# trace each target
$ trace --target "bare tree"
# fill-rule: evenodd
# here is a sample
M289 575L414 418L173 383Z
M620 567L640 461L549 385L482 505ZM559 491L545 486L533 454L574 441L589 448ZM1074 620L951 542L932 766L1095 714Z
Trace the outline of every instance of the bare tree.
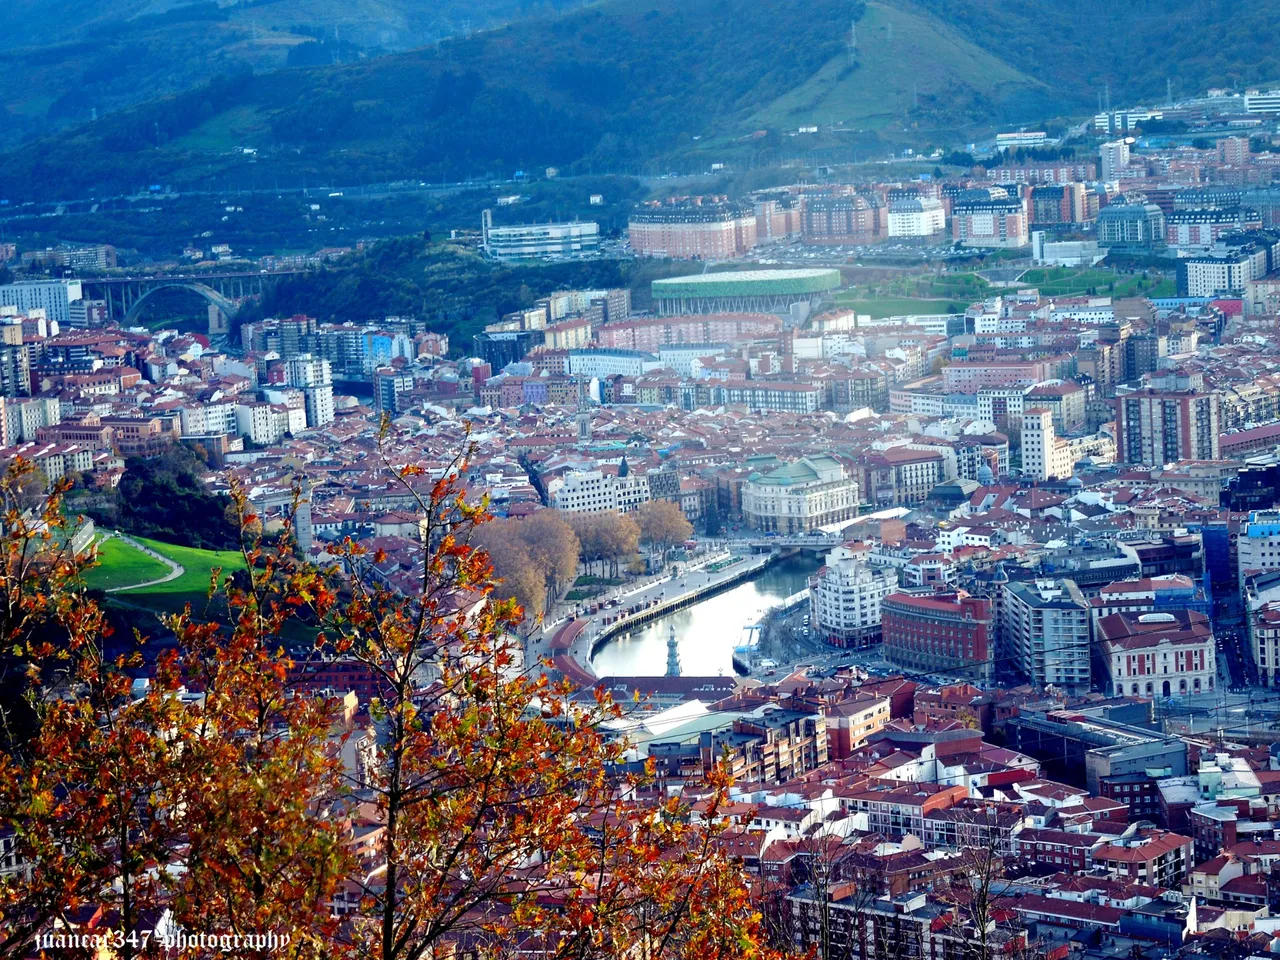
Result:
M643 503L636 511L636 522L639 527L641 540L649 545L651 551L658 550L664 559L672 546L687 539L692 535L693 529L678 506L670 501L659 500Z
M640 534L637 524L629 517L610 512L572 514L568 521L579 540L583 557L590 563L599 562L603 573L607 569L610 575L617 576L619 562L635 555L638 549Z
M543 510L525 519L492 522L477 531L478 541L492 557L495 571L504 584L498 592L503 596L512 596L535 618L549 612L576 577L579 558L579 539L559 511Z
M1038 945L1028 943L1025 930L1017 923L999 923L997 905L1005 890L1005 859L1012 851L1015 829L1020 817L1006 805L995 803L981 803L963 811L957 823L956 839L963 865L953 877L950 890L942 895L942 901L952 906L951 933L959 944L956 960L990 960L994 957L1008 958L1012 954L1028 958L1040 957L1042 953Z

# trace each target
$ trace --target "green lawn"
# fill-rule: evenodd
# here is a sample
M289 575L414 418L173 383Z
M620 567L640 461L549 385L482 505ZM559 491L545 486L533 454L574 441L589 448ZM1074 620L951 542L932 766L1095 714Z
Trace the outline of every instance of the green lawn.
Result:
M1059 268L1029 270L1022 277L1019 283L1029 287L1035 287L1045 296L1079 296L1089 294L1121 298L1141 296L1159 297L1176 295L1176 281L1155 275L1144 278L1141 273L1131 274L1117 273L1110 270L1091 268Z
M921 273L874 283L875 294L869 294L866 288L857 288L836 298L836 304L877 318L910 314L956 313L994 293L1010 293L1019 288L1036 288L1045 297L1082 296L1088 294L1118 298L1139 297L1163 297L1176 295L1176 281L1154 274L1144 277L1142 273L1129 274L1094 268L1059 268L1030 269L1023 274L1017 286L1001 290L991 288L985 279L974 273L937 274Z
M97 553L98 565L85 572L84 581L89 588L102 590L142 583L162 577L168 573L168 567L116 537L97 541Z
M243 568L243 558L238 552L205 550L137 538L141 542L184 567L184 573L174 580L146 589L126 592L118 596L122 601L164 612L178 612L189 601L198 610L202 608L206 597L212 568L219 567L223 577L234 570Z
M147 609L157 614L180 613L189 602L197 620L207 611L211 618L225 617L227 610L224 597L218 597L211 609L206 606L212 568L219 568L219 584L234 570L244 568L242 555L234 551L214 551L175 545L139 537L138 541L183 566L183 574L171 581L148 588L109 595L109 600ZM316 630L297 619L290 619L279 634L282 641L308 648L315 642ZM138 555L162 568L161 577L168 569L143 554ZM133 582L144 582L155 577L140 577Z

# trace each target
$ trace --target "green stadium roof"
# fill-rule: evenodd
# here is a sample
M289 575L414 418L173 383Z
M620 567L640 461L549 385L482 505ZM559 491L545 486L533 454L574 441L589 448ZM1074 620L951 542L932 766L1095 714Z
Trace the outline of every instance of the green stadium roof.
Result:
M735 297L822 294L842 287L842 278L839 270L831 268L811 268L788 270L758 270L714 273L656 280L652 282L651 291L654 299Z

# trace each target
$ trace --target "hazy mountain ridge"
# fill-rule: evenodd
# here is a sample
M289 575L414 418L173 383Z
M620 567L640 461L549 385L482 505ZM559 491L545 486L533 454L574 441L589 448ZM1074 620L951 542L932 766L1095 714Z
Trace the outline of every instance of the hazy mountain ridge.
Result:
M246 161L234 148L254 147L256 176L357 183L411 176L461 176L530 165L582 163L604 168L691 144L798 85L844 46L825 26L851 9L845 0L762 0L748 4L723 0L610 0L597 6L450 40L432 48L344 65L219 78L205 87L121 112L10 156L0 170L0 196L15 198L123 193L153 182L180 184L235 175ZM781 20L795 28L775 44L760 43ZM675 49L687 63L674 71L667 55Z
M57 4L34 0L12 0L0 5L0 29L9 40L8 57L17 68L0 74L0 112L9 134L25 139L198 86L223 73L272 71L291 66L348 62L419 47L456 34L555 10L563 0L245 0L173 4L160 0L62 0Z
M1211 84L1261 82L1276 66L1272 51L1280 25L1244 0L1212 0L1198 10L1196 30L1188 29L1186 4L1173 0L1141 0L1121 8L1094 0L880 0L867 5L836 0L605 0L588 8L532 19L382 58L256 75L228 73L197 89L131 108L10 155L0 166L0 198L61 198L129 192L151 182L182 186L316 182L348 185L406 178L455 178L555 165L574 172L615 171L673 159L773 161L803 144L785 137L801 126L821 125L880 142L953 144L997 125L1030 124L1055 115L1090 111L1108 92L1114 104L1157 98L1174 63L1183 94ZM851 47L850 23L861 23L856 46Z

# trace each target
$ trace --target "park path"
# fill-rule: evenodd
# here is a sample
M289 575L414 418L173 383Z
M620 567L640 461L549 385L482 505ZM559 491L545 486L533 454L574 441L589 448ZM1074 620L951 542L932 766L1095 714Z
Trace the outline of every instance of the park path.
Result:
M123 542L166 565L169 569L169 573L160 578L141 583L118 587L108 588L104 592L110 594L147 588L166 583L176 579L185 573L185 569L182 565L150 548L130 536L115 531L112 535L118 538Z

